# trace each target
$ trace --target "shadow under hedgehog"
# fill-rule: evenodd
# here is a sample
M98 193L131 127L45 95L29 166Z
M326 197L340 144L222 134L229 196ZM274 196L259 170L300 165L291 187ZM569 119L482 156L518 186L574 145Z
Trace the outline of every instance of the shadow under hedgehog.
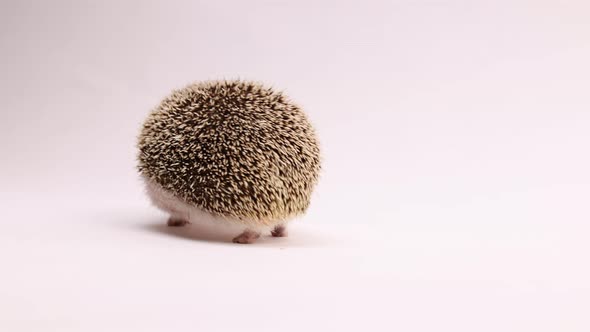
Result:
M257 83L245 81L209 81L189 85L182 89L174 91L153 110L144 123L139 138L138 170L146 185L147 193L154 205L170 214L168 226L183 226L188 223L208 221L217 224L238 225L242 232L232 240L236 243L252 243L265 231L277 237L286 236L286 223L295 216L303 214L309 205L312 192L317 182L320 169L320 151L315 131L302 110L282 93Z

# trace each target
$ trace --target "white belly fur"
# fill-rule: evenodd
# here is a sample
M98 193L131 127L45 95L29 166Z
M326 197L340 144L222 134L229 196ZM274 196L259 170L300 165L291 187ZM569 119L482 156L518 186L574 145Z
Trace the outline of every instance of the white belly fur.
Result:
M147 195L155 206L164 211L170 214L171 217L188 221L192 223L205 224L238 229L241 231L248 229L263 233L269 231L277 225L286 223L287 221L277 222L267 225L263 225L254 221L249 222L244 220L240 220L236 218L228 218L215 215L193 205L189 204L174 196L174 195L146 177L142 176L146 189Z

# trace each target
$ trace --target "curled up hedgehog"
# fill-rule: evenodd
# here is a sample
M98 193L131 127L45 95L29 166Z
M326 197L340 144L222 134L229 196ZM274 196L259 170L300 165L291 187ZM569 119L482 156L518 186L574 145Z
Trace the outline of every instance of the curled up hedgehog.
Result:
M189 223L207 220L220 224L230 224L239 226L242 232L232 240L236 243L252 243L264 232L270 231L274 237L286 236L286 223L295 216L303 214L309 206L311 194L317 182L320 169L320 152L315 132L303 111L282 93L257 83L242 81L213 81L192 84L173 92L154 109L143 125L139 139L138 169L145 183L148 195L155 206L169 213L168 226L183 226Z

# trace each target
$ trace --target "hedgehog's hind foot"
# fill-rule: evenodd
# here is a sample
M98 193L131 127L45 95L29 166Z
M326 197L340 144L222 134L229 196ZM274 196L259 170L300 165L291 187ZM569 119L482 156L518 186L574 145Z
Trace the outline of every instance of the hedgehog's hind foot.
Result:
M287 230L285 225L278 225L271 231L271 235L274 237L286 237L288 234Z
M189 221L182 219L174 217L170 217L167 222L167 225L170 227L181 227L186 225L190 223Z
M239 235L234 238L233 238L232 242L234 243L245 244L250 244L260 237L260 233L258 232L246 229L246 230Z

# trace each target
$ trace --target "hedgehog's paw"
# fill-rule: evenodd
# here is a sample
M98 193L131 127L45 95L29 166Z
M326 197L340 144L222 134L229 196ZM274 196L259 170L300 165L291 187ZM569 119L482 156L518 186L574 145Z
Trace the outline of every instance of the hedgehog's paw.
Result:
M271 231L271 235L274 237L286 237L288 234L287 230L285 225L278 225Z
M236 237L231 241L234 243L245 244L249 244L255 242L255 240L259 238L260 237L260 233L253 231L249 230L245 230L245 231Z
M190 223L189 222L185 220L173 217L170 217L167 222L167 225L171 227L181 227L186 225Z

